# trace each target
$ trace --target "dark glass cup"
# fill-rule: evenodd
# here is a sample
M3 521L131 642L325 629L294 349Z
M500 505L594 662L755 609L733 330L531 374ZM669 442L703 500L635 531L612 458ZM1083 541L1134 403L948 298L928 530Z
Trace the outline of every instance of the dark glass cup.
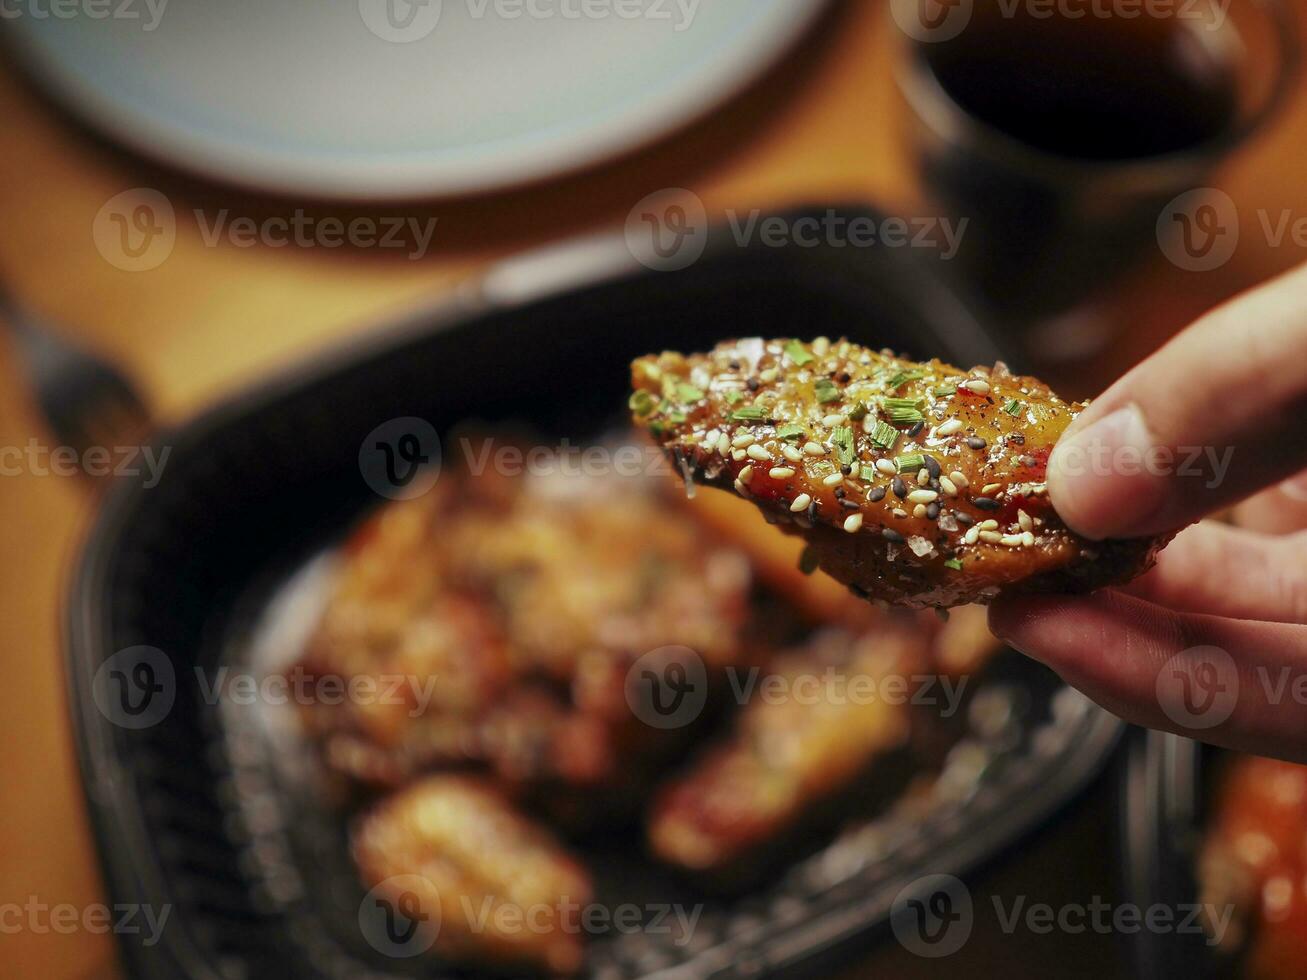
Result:
M1282 0L1231 0L1226 7L1206 0L891 0L892 17L904 40L896 69L907 139L929 204L966 225L956 269L985 303L1017 325L1037 324L1067 312L1137 260L1143 247L1156 244L1159 217L1177 196L1203 186L1218 163L1253 132L1285 97L1298 64L1298 35L1293 16Z

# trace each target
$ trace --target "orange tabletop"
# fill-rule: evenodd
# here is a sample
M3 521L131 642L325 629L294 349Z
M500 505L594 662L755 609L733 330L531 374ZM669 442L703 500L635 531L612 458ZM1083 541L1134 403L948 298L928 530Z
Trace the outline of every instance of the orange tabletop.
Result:
M445 291L497 257L572 234L620 224L643 196L664 187L690 187L715 211L818 201L873 200L900 214L915 197L913 174L891 124L898 107L889 66L896 40L880 1L852 0L841 5L778 71L712 117L636 155L578 177L488 198L370 210L308 205L317 217L377 214L438 218L431 251L417 261L379 249L238 247L228 239L212 245L190 214L289 215L303 202L261 198L192 180L116 150L61 115L5 65L0 73L0 266L7 284L24 302L131 370L163 419L181 419L225 393L425 297ZM5 751L0 756L0 902L85 905L102 900L64 702L59 625L65 582L93 505L78 479L25 472L0 479L0 649L5 675L0 702ZM1074 395L1091 394L1217 300L1306 259L1307 251L1288 234L1275 238L1282 219L1307 219L1307 100L1297 94L1287 110L1223 169L1216 182L1239 203L1242 237L1234 259L1213 273L1185 273L1154 252L1114 293L1112 315L1129 329L1091 362L1056 366L1048 372ZM165 193L180 215L174 252L157 269L126 273L101 257L92 234L97 212L119 192L141 186ZM1100 800L1020 858L1053 899L1110 886L1110 855L1088 853L1110 841L1107 805ZM112 941L101 935L26 932L0 936L0 972L9 977L78 978L114 975ZM1026 944L999 936L973 942L973 973L1112 976L1115 944L1094 938ZM43 435L8 347L1 345L0 446L22 446ZM850 975L930 975L929 965L895 949L850 968ZM1024 881L1021 862L999 873L1008 882Z

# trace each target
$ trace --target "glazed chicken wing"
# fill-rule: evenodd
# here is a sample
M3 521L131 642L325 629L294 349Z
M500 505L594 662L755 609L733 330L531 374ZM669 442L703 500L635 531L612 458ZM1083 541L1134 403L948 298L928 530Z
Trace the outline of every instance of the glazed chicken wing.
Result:
M1149 568L1164 539L1091 542L1068 530L1049 504L1044 480L1049 452L1083 405L1065 403L1036 379L1009 374L1005 367L964 371L937 361L917 363L847 342L752 339L723 343L708 354L647 356L634 362L630 406L635 419L664 448L687 478L735 492L759 505L769 521L806 538L811 561L860 596L898 605L941 608L990 600L1005 592L1081 592L1127 581Z
M516 812L496 790L472 778L446 775L427 778L384 800L360 821L353 838L354 857L365 885L402 909L417 910L424 921L435 924L433 951L454 961L557 973L573 973L582 962L583 937L574 911L589 904L593 889L587 873L542 829Z

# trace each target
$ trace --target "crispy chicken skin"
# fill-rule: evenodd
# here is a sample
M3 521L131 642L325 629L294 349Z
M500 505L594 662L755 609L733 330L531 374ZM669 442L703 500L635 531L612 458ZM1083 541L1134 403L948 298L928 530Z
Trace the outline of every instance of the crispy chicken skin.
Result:
M433 950L451 960L560 974L574 972L581 964L584 946L577 916L567 910L587 906L594 891L587 873L542 829L516 812L499 792L470 777L443 775L426 778L382 801L358 823L353 838L354 857L366 887L387 889L387 882L407 875L391 885L415 892L416 906L438 924ZM396 894L389 897L398 904L403 896Z
M825 631L803 648L778 656L769 674L759 678L730 735L664 789L654 804L648 831L651 848L660 859L690 871L719 877L740 874L744 866L800 826L805 816L864 776L873 762L905 744L911 731L907 701L887 696L881 682L924 666L928 658L926 636L909 622L892 622L859 636L840 630Z
M736 492L758 504L770 521L806 538L813 562L860 596L906 606L943 608L992 599L1007 592L1083 592L1127 581L1149 568L1164 539L1091 542L1069 531L1050 507L1044 481L1048 456L1059 437L1084 405L1066 403L1034 378L1011 375L1003 365L964 371L938 361L918 363L847 342L748 339L723 343L707 354L662 353L634 361L631 412L689 479Z
M1218 791L1215 811L1199 860L1200 902L1220 912L1233 905L1234 911L1224 936L1218 936L1226 952L1243 951L1242 975L1253 980L1289 980L1307 975L1307 766L1252 756L1233 758Z

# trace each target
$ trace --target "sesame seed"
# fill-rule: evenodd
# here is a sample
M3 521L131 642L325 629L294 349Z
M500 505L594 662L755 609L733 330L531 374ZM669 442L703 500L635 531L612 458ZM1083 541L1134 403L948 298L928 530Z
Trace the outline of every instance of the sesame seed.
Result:
M916 482L918 486L925 487L930 483L931 477L929 471L924 468L917 472Z
M779 376L779 371L775 368L770 368L760 373L759 380L769 384L777 380Z
M983 450L987 448L987 443L985 439L977 436L974 436L967 439L967 443L968 447L974 450Z
M937 479L941 474L942 470L937 460L931 456L927 455L924 457L925 467L928 472L931 479Z
M887 494L887 490L884 486L880 486L871 489L867 495L868 502L877 503L883 500Z
M893 516L897 519L905 519L909 516L905 510L896 507L892 512Z
M931 503L926 508L926 518L932 521L936 520L940 517L941 509L939 503Z
M743 496L749 496L749 492L747 486L738 479L735 482L734 486L737 493Z
M927 510L926 506L923 504L918 504L914 507L913 514L913 518L920 520L926 518Z
M897 468L893 461L883 458L876 461L876 469L883 474L893 476L897 476Z
M783 456L788 460L795 463L800 463L804 459L803 455L800 451L789 445L784 445L781 451Z
M718 438L716 447L718 452L722 457L726 457L729 453L731 446L731 440L727 434L723 431Z
M1018 522L1023 531L1033 531L1033 522L1030 516L1023 510L1018 510Z
M739 473L738 477L739 481L747 485L750 483L754 474L754 469L752 465L747 465Z
M966 533L963 539L965 544L972 545L976 544L979 539L980 532L979 528L972 526Z
M846 421L846 416L841 414L834 414L824 417L822 421L825 426L829 428L837 428L843 426Z
M994 511L1000 509L1001 506L998 501L991 498L981 496L973 498L973 504L980 509L988 511Z
M771 460L771 455L761 446L755 443L749 446L746 452L749 458L762 462L766 462Z
M810 495L804 493L795 498L789 509L794 513L798 513L804 511L812 503L812 499Z
M850 510L860 510L861 505L854 501L847 499L840 499L839 503L844 508Z
M838 486L844 482L844 474L836 472L828 476L823 480L823 484L829 487Z
M958 523L964 526L972 526L975 522L974 518L962 511L954 511L954 516Z
M1021 534L1010 535L1002 536L1000 543L1005 547L1014 548L1021 547L1024 541Z
M963 423L958 419L954 418L946 421L936 428L936 436L941 437L946 437L954 434L962 429Z
M738 462L744 460L746 457L746 451L741 449L732 450L731 456L734 461Z
M951 497L956 497L959 491L956 485L949 477L941 476L940 481L941 488L945 494Z
M922 489L911 492L906 499L911 503L918 504L928 504L937 501L939 495L935 491Z
M997 530L999 526L997 520L989 519L980 523L978 526L982 531L991 530Z
M861 513L856 513L849 516L845 521L843 527L845 531L852 534L860 531L863 525L863 517Z
M778 480L786 480L795 476L796 471L788 467L775 467L768 472L771 479Z
M968 478L960 471L956 470L949 475L949 479L960 489L966 489L970 486Z
M992 496L998 493L1002 488L1002 484L996 483L990 483L983 487L981 492L983 496Z
M813 353L818 357L823 357L830 352L830 340L825 337L818 337L812 342L811 347Z
M746 432L742 432L734 437L731 444L734 448L746 448L752 445L756 442L756 438L753 434Z
M977 394L982 395L988 395L991 391L991 385L986 381L979 378L973 378L964 383L959 387L965 387Z
M890 528L884 528L881 533L883 538L891 543L902 544L905 540L900 533Z
M981 541L992 544L998 544L1003 540L1003 535L992 531L981 531L979 535Z
M804 445L803 450L808 456L819 457L827 455L828 450L816 442L810 441Z
M906 485L901 477L895 477L892 486L894 494L901 499L907 497L907 490Z
M1022 535L1022 543L1024 547L1032 547L1035 543L1035 537L1032 531L1025 531Z

